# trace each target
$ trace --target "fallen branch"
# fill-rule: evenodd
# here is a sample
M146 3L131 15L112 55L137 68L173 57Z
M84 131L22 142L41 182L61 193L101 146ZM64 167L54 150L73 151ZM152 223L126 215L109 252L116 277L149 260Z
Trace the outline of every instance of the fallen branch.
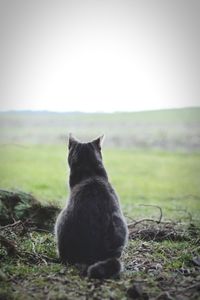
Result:
M158 208L160 212L160 215L158 220L157 223L160 223L162 219L163 213L162 212L162 208L160 206L156 205L145 204L142 204L138 206L145 206Z
M0 226L0 230L6 230L4 229L15 227L22 224L23 226L23 222L20 220L16 221L15 222L4 226Z
M133 222L128 224L128 228L130 228L134 227L138 224L145 222L153 222L158 224L161 223L162 217L163 215L161 207L156 205L142 204L138 206L144 206L155 207L159 209L160 213L159 219L157 220L152 219L150 218L146 218Z
M157 220L146 218L142 219L141 219L132 223L130 223L128 224L128 228L130 228L134 227L138 224L145 222L152 222L157 223Z

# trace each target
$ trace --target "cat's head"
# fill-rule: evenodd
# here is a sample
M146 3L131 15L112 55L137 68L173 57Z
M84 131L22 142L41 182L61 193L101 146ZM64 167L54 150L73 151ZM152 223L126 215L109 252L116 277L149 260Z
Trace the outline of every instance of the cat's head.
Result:
M102 163L101 147L104 136L104 135L101 136L91 141L92 142L83 143L79 141L70 134L69 137L68 147L69 151L68 157L68 161L70 168L85 168L85 169L98 167L97 166Z

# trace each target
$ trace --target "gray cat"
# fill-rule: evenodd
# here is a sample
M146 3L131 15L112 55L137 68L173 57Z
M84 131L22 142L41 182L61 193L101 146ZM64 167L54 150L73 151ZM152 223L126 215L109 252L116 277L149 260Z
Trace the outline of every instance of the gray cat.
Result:
M70 177L69 181L70 189L70 194L67 206L62 210L57 219L55 226L55 231L59 256L62 262L83 264L87 266L87 275L91 278L107 278L119 274L122 268L121 262L119 260L123 249L127 241L128 233L127 226L120 207L118 198L114 190L108 180L108 177L102 161L101 148L102 136L91 142L85 143L81 143L70 135L69 140L69 150L68 161L70 169Z

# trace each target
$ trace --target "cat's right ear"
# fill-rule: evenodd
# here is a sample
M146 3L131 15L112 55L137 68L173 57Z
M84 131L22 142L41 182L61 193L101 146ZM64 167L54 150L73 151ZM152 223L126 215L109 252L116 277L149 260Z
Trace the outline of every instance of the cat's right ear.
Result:
M75 146L78 142L72 135L70 132L69 136L68 145L68 149L69 149Z
M101 150L101 147L104 139L104 135L103 135L92 141L93 145L94 143L98 149Z

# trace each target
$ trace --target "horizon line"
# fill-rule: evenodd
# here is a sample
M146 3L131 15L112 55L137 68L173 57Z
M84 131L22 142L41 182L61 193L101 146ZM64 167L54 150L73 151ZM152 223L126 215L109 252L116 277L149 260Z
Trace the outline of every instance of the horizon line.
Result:
M99 111L101 110L95 111L82 111L76 110L62 111L58 110L38 109L9 109L1 110L0 108L0 113L18 113L22 112L33 113L54 113L63 114L67 113L72 114L106 114L125 113L133 113L148 112L163 111L174 110L193 109L198 109L200 108L200 104L199 106L191 106L166 108L147 109L135 110L126 110L106 111Z

